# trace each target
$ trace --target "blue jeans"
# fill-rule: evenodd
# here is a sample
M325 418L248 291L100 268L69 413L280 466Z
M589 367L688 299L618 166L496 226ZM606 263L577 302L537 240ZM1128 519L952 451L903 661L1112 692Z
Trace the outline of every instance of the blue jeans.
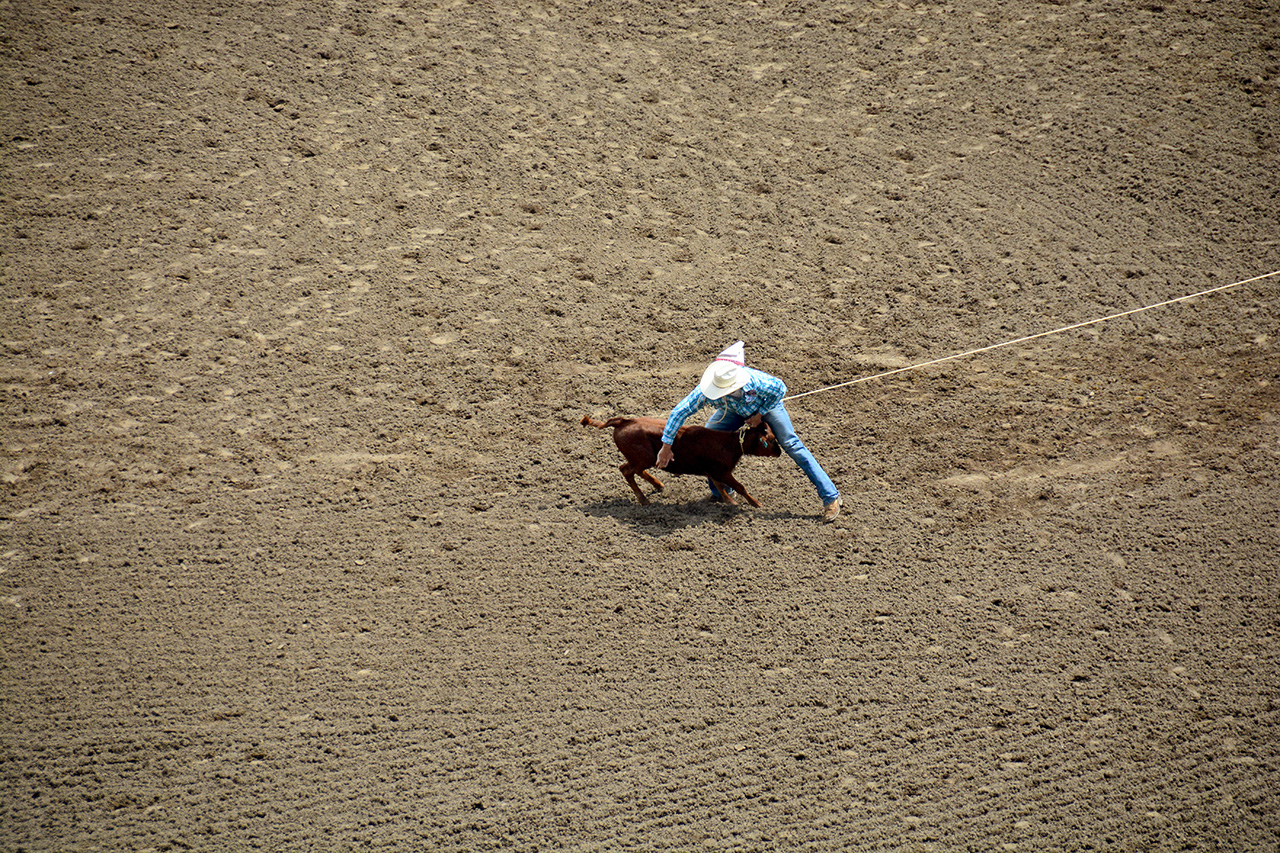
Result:
M796 433L784 405L780 402L774 408L762 413L763 420L770 426L783 451L787 453L813 484L825 506L839 497L838 489ZM744 423L746 419L725 409L717 409L707 423L708 428L724 431L737 431Z

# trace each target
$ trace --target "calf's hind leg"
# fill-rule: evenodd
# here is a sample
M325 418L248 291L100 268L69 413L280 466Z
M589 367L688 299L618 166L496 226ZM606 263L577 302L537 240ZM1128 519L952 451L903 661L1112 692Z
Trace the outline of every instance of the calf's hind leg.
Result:
M644 494L636 482L635 478L636 470L630 463L624 463L619 469L636 495L640 504L645 505L649 504L649 500ZM646 473L641 469L638 473L647 477Z

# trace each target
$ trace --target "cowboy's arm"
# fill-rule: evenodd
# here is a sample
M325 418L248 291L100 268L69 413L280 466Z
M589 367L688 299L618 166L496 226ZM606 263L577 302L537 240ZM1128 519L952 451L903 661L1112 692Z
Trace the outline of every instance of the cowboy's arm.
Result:
M672 446L676 434L686 419L706 403L707 399L699 390L695 389L672 409L661 437L662 445L657 456L656 467L665 468L674 457Z
M656 468L663 469L673 460L674 456L671 445L667 444L663 444L658 453L655 463Z

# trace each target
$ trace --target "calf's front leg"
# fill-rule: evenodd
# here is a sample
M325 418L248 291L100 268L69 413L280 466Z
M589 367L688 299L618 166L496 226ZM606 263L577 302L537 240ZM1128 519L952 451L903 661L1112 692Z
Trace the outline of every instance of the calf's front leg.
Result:
M719 481L715 481L723 496L729 503L736 505L725 488L726 485L731 487L744 497L751 506L758 508L763 505L752 496L732 474L725 474L723 480L723 485Z

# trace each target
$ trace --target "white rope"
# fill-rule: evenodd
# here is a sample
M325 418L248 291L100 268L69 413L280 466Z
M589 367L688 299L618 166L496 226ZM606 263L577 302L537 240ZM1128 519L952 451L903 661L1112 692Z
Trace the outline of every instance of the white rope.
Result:
M794 400L807 396L889 376L1009 346L1068 331L1188 300L1236 287L1280 274L1280 269L1268 273L1184 296L1102 317L1015 339L872 375L837 384L787 396L784 400Z

